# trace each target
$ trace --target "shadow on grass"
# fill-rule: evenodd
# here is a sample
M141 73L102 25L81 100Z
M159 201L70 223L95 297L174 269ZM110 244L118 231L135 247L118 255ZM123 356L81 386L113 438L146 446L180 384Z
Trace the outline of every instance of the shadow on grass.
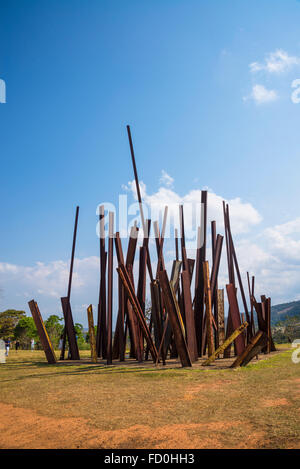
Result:
M84 363L60 362L50 365L44 361L27 361L15 363L6 363L5 368L9 371L18 371L24 368L24 364L29 368L39 368L46 369L51 367L51 372L38 374L25 374L7 379L1 379L2 383L21 381L35 378L39 379L52 377L89 375L91 374L101 376L116 374L133 374L145 378L168 378L171 376L182 376L182 374L200 373L209 372L207 373L220 372L227 372L231 373L235 371L240 371L247 372L253 370L258 370L275 366L280 363L290 354L291 350L284 350L273 356L264 358L254 363L253 362L244 367L233 369L226 367L223 368L219 367L209 369L200 366L196 368L182 368L177 366L164 368L153 368L142 366L136 363L129 365L116 364L111 366L106 365L102 363L96 364L92 364L88 361Z

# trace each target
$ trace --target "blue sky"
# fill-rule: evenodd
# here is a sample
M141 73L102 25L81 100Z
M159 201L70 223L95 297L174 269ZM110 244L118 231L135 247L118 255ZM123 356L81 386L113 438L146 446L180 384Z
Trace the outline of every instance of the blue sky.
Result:
M158 194L163 184L160 180L162 169L175 180L167 189L182 198L205 187L225 200L241 200L241 212L251 205L259 215L243 233L236 233L242 267L250 268L275 302L299 298L300 226L300 187L299 180L300 140L299 131L300 105L292 102L292 82L300 77L300 2L293 0L180 0L79 1L75 0L0 0L0 78L6 82L6 103L0 105L1 149L1 177L0 284L2 291L0 310L10 307L26 309L28 300L33 296L40 304L44 315L59 311L59 300L54 294L64 295L67 287L66 273L70 254L75 206L80 205L77 252L78 267L74 285L74 305L76 318L85 323L85 312L81 305L97 301L97 269L98 241L95 234L96 206L103 201L116 202L123 185L133 178L125 124L131 124L140 179L145 183L148 197Z

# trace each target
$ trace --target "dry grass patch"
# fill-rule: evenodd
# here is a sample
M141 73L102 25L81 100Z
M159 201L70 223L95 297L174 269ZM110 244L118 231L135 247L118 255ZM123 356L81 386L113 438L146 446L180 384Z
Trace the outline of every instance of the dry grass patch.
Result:
M11 353L7 364L0 366L0 401L8 407L2 409L2 424L11 429L2 433L1 447L94 448L98 447L125 448L273 448L294 447L300 439L300 400L295 389L299 389L299 366L292 363L289 351L234 371L217 369L207 370L200 367L189 369L167 369L139 366L94 366L87 363L47 365L42 352L26 352ZM280 405L265 405L266 401L280 403Z

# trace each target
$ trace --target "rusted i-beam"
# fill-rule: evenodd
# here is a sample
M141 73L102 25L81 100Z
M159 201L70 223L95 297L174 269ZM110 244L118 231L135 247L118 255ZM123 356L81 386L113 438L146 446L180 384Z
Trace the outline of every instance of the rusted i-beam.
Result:
M162 289L164 301L167 310L170 323L173 331L176 348L180 357L181 362L183 367L188 367L192 366L192 364L188 349L184 335L184 329L182 320L178 305L175 296L173 288L170 283L168 279L166 270L159 272L159 281Z
M49 337L45 326L39 309L37 304L34 300L28 301L28 304L37 329L42 346L49 364L56 364L56 358L54 350L51 341Z
M93 313L92 305L89 305L87 309L88 324L89 330L89 338L91 353L91 359L93 363L97 363L97 358L96 341L94 324Z
M117 269L117 271L121 279L128 296L129 300L130 301L137 319L141 327L144 336L146 341L149 346L149 350L153 360L156 364L157 355L157 351L152 339L150 332L147 325L139 303L134 291L134 287L133 286L129 275L125 266L121 264Z
M79 206L76 207L75 219L73 235L72 248L70 265L69 276L67 295L68 300L70 303L71 288L72 284L73 270L74 261L75 253L76 240L78 223L79 210ZM66 328L66 324L65 326L63 335L63 339L61 352L60 359L64 360L65 351L66 339L67 332ZM70 310L71 312L71 307Z
M237 338L245 329L248 325L248 324L249 323L245 322L228 337L223 344L219 346L217 350L206 360L202 363L202 366L206 366L211 364L221 353L225 351L225 350L233 341L237 339Z
M96 345L97 351L97 356L105 359L107 355L107 331L106 310L107 312L106 303L106 279L107 253L105 250L105 228L104 209L104 205L99 206L99 224L100 246L100 280L99 293L98 308L97 331Z
M136 186L138 200L139 204L142 227L144 232L144 236L148 237L147 228L148 228L145 222L141 195L139 181L137 171L134 151L131 133L130 127L131 126L127 125L127 132L128 136L131 155L133 167ZM150 278L151 282L152 281L154 280L152 270L150 255L148 245L147 248L147 265Z
M108 365L112 364L112 319L113 297L113 249L114 227L114 213L109 211L109 224L108 259L108 286L107 319L107 363Z

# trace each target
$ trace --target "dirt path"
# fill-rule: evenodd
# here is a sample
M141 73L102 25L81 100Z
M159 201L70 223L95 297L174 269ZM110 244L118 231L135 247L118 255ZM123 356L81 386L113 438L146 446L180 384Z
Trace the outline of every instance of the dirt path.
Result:
M80 418L67 418L61 419L43 416L23 408L17 408L11 405L0 403L0 411L1 415L0 428L1 434L0 447L6 449L33 448L37 449L62 448L143 448L147 447L155 449L164 448L170 449L191 448L222 448L222 444L217 435L220 432L241 425L243 422L214 422L207 424L173 424L154 429L144 425L137 425L123 429L111 431L102 431L89 425L87 420ZM258 436L253 433L253 437Z

